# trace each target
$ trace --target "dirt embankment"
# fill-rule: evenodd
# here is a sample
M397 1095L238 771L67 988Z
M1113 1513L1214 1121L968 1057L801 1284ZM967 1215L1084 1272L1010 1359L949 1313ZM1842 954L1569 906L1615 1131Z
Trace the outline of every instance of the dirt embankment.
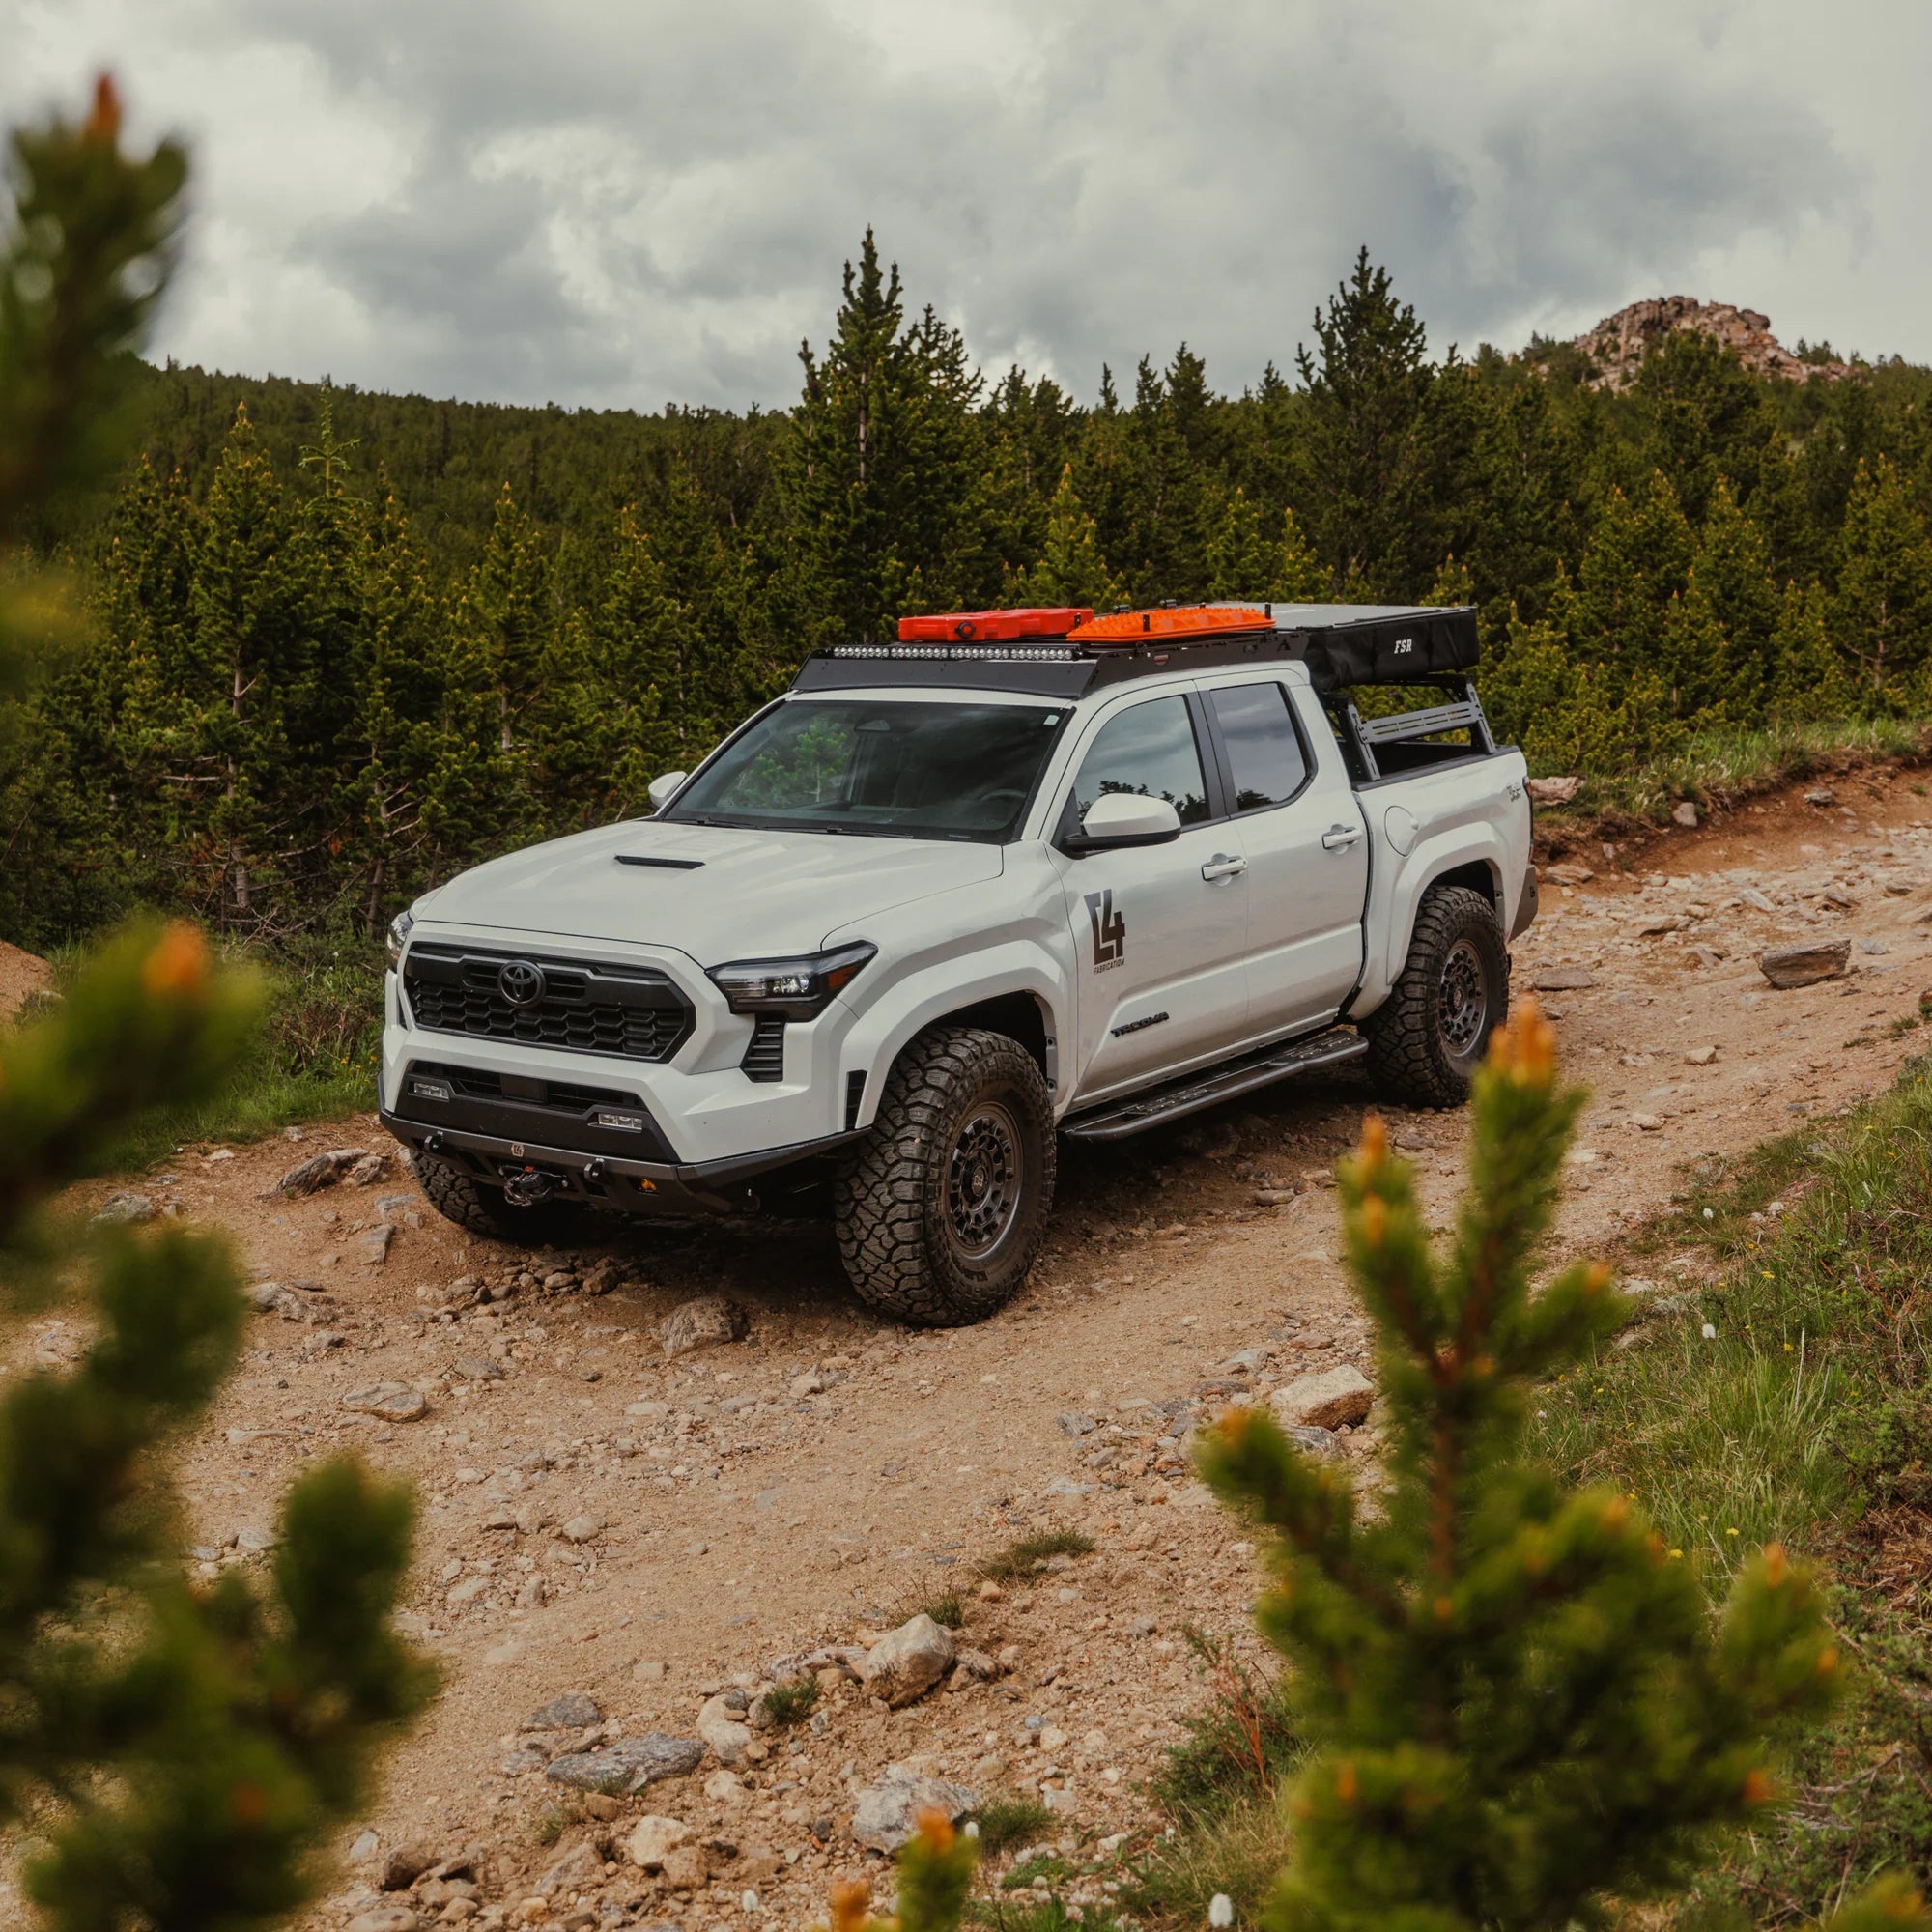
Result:
M226 1224L254 1278L298 1284L254 1321L242 1365L185 1459L196 1567L260 1560L281 1492L306 1458L349 1447L417 1484L424 1505L409 1626L445 1667L445 1694L393 1760L385 1795L343 1846L338 1889L317 1922L334 1926L384 1906L420 1918L721 1924L808 1922L835 1875L881 1867L849 1834L858 1798L895 1762L994 1795L1046 1792L1069 1839L1090 1848L1150 1822L1141 1783L1204 1692L1183 1628L1248 1635L1254 1551L1186 1473L1187 1429L1233 1395L1272 1392L1314 1370L1374 1366L1339 1268L1330 1170L1358 1131L1368 1094L1352 1075L1284 1088L1119 1151L1068 1151L1052 1239L1027 1297L976 1329L919 1335L878 1321L850 1299L824 1230L789 1225L629 1234L581 1253L522 1257L438 1221L405 1178L284 1200L272 1183L306 1152L383 1141L369 1118L246 1150L188 1149L143 1187L162 1208ZM1557 1246L1602 1252L1684 1187L1686 1169L1872 1092L1921 1040L1909 1023L1932 976L1932 809L1907 774L1812 805L1795 791L1649 849L1644 872L1545 878L1542 919L1517 947L1517 983L1548 982L1568 1070L1592 1086ZM860 1642L950 1594L996 1674L889 1711L832 1662L811 1720L630 1798L541 1822L566 1793L544 1772L552 1752L611 1734L693 1736L703 1704L785 1654ZM1396 1112L1391 1126L1445 1225L1463 1175L1463 1119ZM1081 1529L1097 1547L992 1595L980 1592L973 1561L1048 1522ZM1752 963L1762 946L1831 934L1852 940L1853 975L1799 992L1773 992ZM689 1296L719 1292L749 1311L746 1339L667 1361L656 1324ZM702 1864L653 1877L624 1856L634 1820L648 1811L688 1826ZM385 1856L412 1843L440 1859L472 1847L473 1871L378 1895ZM521 1732L524 1717L566 1690L594 1699L594 1725ZM344 1406L376 1383L416 1393L426 1413L403 1422ZM72 1338L49 1319L31 1343L55 1358ZM1335 1454L1366 1459L1374 1435L1337 1435Z

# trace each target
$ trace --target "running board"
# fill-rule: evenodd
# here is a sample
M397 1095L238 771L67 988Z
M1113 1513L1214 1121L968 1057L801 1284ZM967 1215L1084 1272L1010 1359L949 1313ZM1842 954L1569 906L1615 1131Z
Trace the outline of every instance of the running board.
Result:
M1061 1130L1068 1139L1108 1143L1126 1138L1291 1077L1362 1057L1368 1050L1368 1041L1350 1029L1335 1028L1319 1035L1277 1045L1186 1077L1167 1086L1095 1108L1064 1123Z

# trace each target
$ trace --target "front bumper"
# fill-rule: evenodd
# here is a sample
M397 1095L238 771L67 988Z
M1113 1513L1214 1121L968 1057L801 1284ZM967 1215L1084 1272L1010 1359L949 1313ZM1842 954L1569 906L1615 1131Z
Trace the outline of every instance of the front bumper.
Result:
M384 1126L398 1140L459 1168L489 1184L499 1185L512 1175L536 1171L554 1182L554 1198L578 1201L615 1211L672 1217L724 1214L754 1209L760 1203L753 1179L832 1155L866 1137L865 1128L749 1154L696 1163L651 1161L518 1140L406 1118L384 1108L378 1115Z

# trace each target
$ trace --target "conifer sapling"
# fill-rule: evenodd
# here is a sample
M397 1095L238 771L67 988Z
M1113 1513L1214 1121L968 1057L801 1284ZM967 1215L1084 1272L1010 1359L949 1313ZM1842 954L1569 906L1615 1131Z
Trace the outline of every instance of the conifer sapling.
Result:
M1777 1797L1765 1738L1780 1719L1820 1709L1833 1690L1839 1661L1810 1574L1773 1546L1744 1569L1714 1623L1696 1575L1651 1531L1628 1498L1604 1489L1567 1489L1522 1452L1525 1401L1533 1381L1577 1361L1623 1318L1605 1267L1579 1263L1534 1291L1530 1272L1556 1196L1559 1166L1584 1094L1556 1084L1553 1030L1530 1004L1498 1033L1475 1089L1471 1182L1446 1255L1433 1252L1409 1172L1375 1116L1340 1175L1350 1265L1377 1330L1387 1428L1385 1512L1370 1514L1335 1466L1293 1448L1265 1414L1239 1408L1223 1417L1201 1452L1205 1473L1225 1499L1273 1531L1273 1584L1257 1608L1262 1630L1292 1661L1300 1719L1314 1751L1290 1795L1294 1852L1267 1920L1282 1931L1449 1932L1565 1927L1672 1882L1712 1827L1747 1820ZM1916 1894L1896 1888L1862 1900L1847 1923L1925 1923Z

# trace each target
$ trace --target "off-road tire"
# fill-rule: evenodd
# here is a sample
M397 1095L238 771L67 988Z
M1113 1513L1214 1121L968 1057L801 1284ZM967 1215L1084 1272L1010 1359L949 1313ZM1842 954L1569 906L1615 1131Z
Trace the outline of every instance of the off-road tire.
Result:
M845 1271L860 1296L874 1309L910 1323L938 1326L974 1322L1003 1307L1022 1287L1043 1240L1054 1191L1057 1152L1050 1096L1039 1068L1023 1047L1004 1035L973 1028L936 1028L916 1038L892 1068L870 1137L837 1181L834 1224Z
M1426 893L1418 911L1406 961L1387 1000L1362 1025L1369 1042L1368 1068L1377 1090L1387 1100L1415 1107L1445 1108L1464 1103L1493 1030L1507 1015L1510 964L1507 944L1494 909L1481 894L1462 886L1439 886ZM1470 981L1475 980L1481 1011L1472 1009Z
M574 1203L548 1203L519 1208L506 1201L500 1190L485 1185L445 1160L414 1151L410 1159L424 1195L440 1214L471 1234L532 1248L546 1246L567 1237L576 1228L582 1209Z

